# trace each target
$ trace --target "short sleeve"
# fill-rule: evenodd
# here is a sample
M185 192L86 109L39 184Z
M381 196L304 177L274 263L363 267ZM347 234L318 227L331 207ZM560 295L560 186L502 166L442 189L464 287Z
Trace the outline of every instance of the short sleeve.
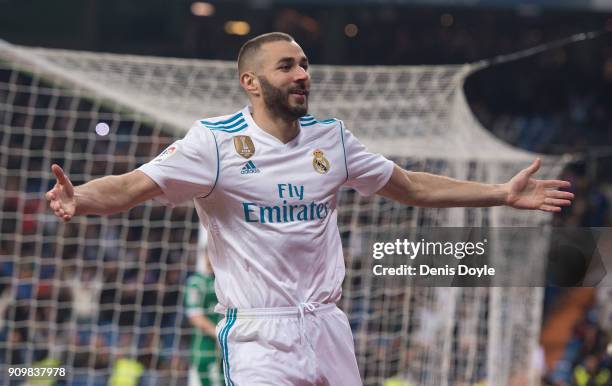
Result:
M197 275L193 275L188 278L187 283L185 289L185 312L187 316L192 316L203 315L204 313L202 306L204 298L202 291L202 287L201 279Z
M218 150L214 135L210 130L198 125L194 125L184 138L173 143L154 159L138 168L156 182L162 190L163 194L155 198L164 204L174 206L193 198L209 194L214 187L218 173Z
M389 180L393 171L394 163L379 154L374 154L368 151L366 147L354 137L350 131L342 128L343 142L348 176L345 185L353 188L359 192L362 196L369 196L382 189Z

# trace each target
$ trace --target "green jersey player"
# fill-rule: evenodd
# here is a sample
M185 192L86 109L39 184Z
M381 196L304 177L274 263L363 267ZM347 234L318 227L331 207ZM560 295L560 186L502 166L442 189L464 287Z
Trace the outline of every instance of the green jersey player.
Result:
M211 274L196 272L187 279L185 290L185 312L194 328L192 339L191 361L192 371L196 373L195 377L190 373L190 384L198 384L191 379L198 378L200 386L215 386L220 385L220 356L216 336L215 327L220 318L218 314L214 312L214 308L217 303L214 286L214 278Z

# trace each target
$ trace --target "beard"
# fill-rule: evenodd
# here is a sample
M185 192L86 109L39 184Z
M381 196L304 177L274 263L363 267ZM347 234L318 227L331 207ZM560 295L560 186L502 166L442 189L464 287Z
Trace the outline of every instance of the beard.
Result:
M308 110L308 96L304 94L304 103L302 104L290 105L289 98L293 89L289 89L285 91L279 88L274 87L265 77L261 76L258 79L261 85L262 95L265 106L273 114L287 121L293 121L307 114ZM304 87L296 87L300 89L305 89L305 85Z

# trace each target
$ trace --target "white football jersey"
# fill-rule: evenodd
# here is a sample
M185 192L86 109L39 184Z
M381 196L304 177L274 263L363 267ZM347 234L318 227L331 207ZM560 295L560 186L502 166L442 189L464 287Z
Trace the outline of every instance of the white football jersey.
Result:
M300 117L300 132L294 139L284 144L257 126L248 107L234 114L197 121L184 138L174 143L153 160L139 168L156 182L165 193L157 199L167 204L174 205L193 198L200 218L209 233L209 255L216 279L215 286L220 305L230 308L265 308L295 306L303 302L329 303L338 301L345 272L343 253L337 223L337 193L342 185L350 186L363 195L372 195L387 183L393 170L393 163L379 155L372 154L345 129L341 121L334 119L318 121L311 116Z

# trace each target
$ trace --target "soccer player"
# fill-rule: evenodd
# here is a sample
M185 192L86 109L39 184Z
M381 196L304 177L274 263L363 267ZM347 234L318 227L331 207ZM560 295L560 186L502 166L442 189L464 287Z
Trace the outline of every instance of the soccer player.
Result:
M205 254L198 259L196 272L188 277L185 290L185 309L187 317L194 328L192 340L191 365L189 380L189 386L219 386L221 381L219 361L220 356L217 350L216 325L220 319L219 315L214 312L214 308L217 303L214 287L214 278L208 267L208 258Z
M209 253L216 280L215 286L219 303L216 309L226 315L216 327L224 361L225 382L229 385L334 385L352 386L361 384L350 327L345 314L335 306L340 297L345 270L337 222L336 197L341 186L350 186L366 197L375 193L408 205L428 207L483 207L506 205L516 208L554 212L571 203L573 194L558 190L570 186L566 181L532 179L541 164L538 159L504 184L487 184L456 180L426 173L405 171L380 155L371 154L337 119L318 120L308 114L310 80L308 59L299 45L288 34L271 33L256 37L243 45L238 56L239 82L249 98L250 105L233 114L196 121L183 139L176 142L150 162L127 174L100 178L74 188L58 164L51 166L58 182L46 195L55 214L66 222L79 214L109 214L126 210L152 197L171 206L193 198L202 223L210 232Z

